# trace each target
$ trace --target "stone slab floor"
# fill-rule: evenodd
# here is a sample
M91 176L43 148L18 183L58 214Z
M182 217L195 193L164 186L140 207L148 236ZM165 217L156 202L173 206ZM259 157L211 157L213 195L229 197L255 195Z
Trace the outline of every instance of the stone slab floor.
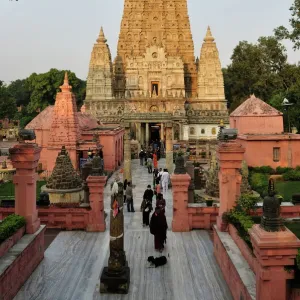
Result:
M152 183L152 174L148 174L147 169L139 165L139 161L135 159L132 163L132 169L134 189L135 213L128 213L125 208L125 250L131 273L131 281L129 295L104 295L99 293L99 277L103 267L107 265L109 250L109 231L102 233L88 233L80 231L66 232L60 232L45 253L45 258L21 289L14 300L96 300L100 299L115 300L123 299L140 300L228 300L232 298L229 290L213 255L213 245L207 231L193 231L189 233L174 233L169 230L167 234L167 245L162 255L168 256L168 263L164 267L154 268L146 268L147 257L151 255L156 256L160 255L154 249L154 239L147 228L142 228L142 215L139 208L142 200L143 193L147 185ZM169 227L171 228L172 212L172 193L168 190L166 213ZM105 211L109 213L110 183L105 190ZM163 167L165 162L162 158L159 162L159 166ZM114 175L108 182L112 182Z

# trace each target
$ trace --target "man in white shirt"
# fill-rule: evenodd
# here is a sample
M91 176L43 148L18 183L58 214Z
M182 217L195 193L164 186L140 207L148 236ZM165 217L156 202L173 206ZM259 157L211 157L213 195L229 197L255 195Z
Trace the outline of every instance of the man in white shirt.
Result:
M170 176L167 169L164 169L164 171L161 176L161 180L162 190L164 197L166 197L166 195L168 188L170 177Z

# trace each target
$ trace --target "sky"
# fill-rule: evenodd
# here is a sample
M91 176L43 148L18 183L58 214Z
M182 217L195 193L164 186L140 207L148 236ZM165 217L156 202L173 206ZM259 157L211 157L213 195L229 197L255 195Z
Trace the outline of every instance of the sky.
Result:
M33 72L40 73L47 72L50 68L67 69L76 73L77 77L86 80L91 52L102 25L113 56L115 56L123 9L124 0L0 0L0 79L8 83L13 80L26 78ZM195 56L199 56L202 42L208 25L210 25L219 50L222 66L226 67L230 62L230 58L233 50L240 41L244 40L255 43L259 37L272 35L273 29L281 25L288 26L291 15L289 10L294 0L187 0L192 31L195 48ZM288 52L288 61L295 64L300 60L299 51L294 52L291 43L285 42Z

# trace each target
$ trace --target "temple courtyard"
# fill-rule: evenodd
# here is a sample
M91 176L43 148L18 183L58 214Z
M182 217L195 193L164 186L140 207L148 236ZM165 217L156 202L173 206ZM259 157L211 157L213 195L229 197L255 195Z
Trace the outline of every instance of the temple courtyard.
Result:
M173 210L171 189L169 190L166 199L166 212L169 229L167 235L167 244L164 252L160 254L154 250L154 239L147 228L142 227L142 215L140 208L144 191L148 184L152 184L152 174L148 174L147 169L139 165L139 160L132 160L132 170L135 213L128 213L126 207L124 211L125 233L125 250L131 273L129 295L108 295L99 293L99 277L103 267L107 265L109 253L109 217L105 219L108 227L104 233L90 233L82 231L61 231L45 252L45 258L20 290L15 299L19 300L40 299L46 300L75 299L81 300L96 299L132 299L139 300L154 299L191 300L195 299L220 300L233 299L213 254L213 244L208 231L195 230L188 233L174 233L170 230ZM147 256L158 256L165 255L169 261L166 266L155 268L147 268ZM109 180L105 190L105 211L109 215L110 195L110 184L118 173L117 171ZM162 159L158 163L162 168L166 160ZM123 174L119 174L121 179Z

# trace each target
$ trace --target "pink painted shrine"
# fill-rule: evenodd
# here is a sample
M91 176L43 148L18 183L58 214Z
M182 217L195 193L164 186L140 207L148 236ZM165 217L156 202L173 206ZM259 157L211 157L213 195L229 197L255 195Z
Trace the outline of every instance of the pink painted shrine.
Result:
M300 134L284 133L283 124L283 114L268 104L253 95L237 108L230 116L230 127L238 129L238 141L246 150L245 155L245 159L248 165L252 167L263 166L271 166L273 169L279 166L284 167L292 167L294 168L300 164Z
M124 130L118 125L104 125L99 122L91 115L77 111L75 95L71 91L72 87L69 84L67 73L65 75L64 84L60 87L61 91L57 95L54 106L49 106L45 109L34 119L25 128L35 130L36 138L35 142L42 148L40 162L40 168L48 171L52 171L54 167L56 158L62 146L65 145L75 168L78 169L80 165L80 160L88 157L88 150L94 151L100 143L103 147L104 163L105 170L114 171L123 160L123 138Z

